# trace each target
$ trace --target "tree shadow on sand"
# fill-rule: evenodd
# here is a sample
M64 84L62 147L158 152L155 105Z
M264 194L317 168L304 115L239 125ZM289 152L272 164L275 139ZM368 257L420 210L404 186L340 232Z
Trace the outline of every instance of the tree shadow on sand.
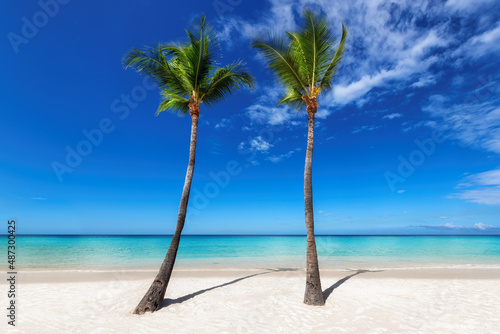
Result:
M291 268L287 268L269 269L266 268L267 271L250 275L243 277L215 286L197 291L193 293L180 297L175 299L165 298L162 304L162 308L174 304L179 304L202 294L209 291L220 288L237 283L243 280L251 278L257 276L272 273L279 272L294 271L298 271L298 269Z
M326 301L333 291L348 280L353 277L357 275L369 272L379 272L382 270L371 271L373 270L357 270L355 273L345 277L341 279L325 290L323 292L323 296L325 301Z

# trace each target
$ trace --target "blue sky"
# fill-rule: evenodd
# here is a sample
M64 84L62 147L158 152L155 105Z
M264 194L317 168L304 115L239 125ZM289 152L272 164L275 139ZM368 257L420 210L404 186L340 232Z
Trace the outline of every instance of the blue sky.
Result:
M349 27L346 56L332 91L319 97L313 173L316 231L320 234L369 234L500 233L500 209L500 4L495 0L401 1L394 3L382 1L243 1L234 0L165 2L150 0L91 2L45 0L3 3L0 13L2 77L0 107L0 207L3 219L17 218L20 233L56 233L169 234L173 232L188 159L190 118L167 112L154 116L160 95L143 76L122 67L121 59L129 49L164 41L185 40L185 28L202 12L217 29L224 54L223 64L243 58L259 84L253 92L245 91L209 110L202 106L198 136L197 159L185 234L249 233L305 234L303 207L303 169L307 130L306 113L296 113L276 105L281 91L258 55L248 47L253 37L268 29L275 31L294 30L304 7L324 11L339 34L343 20Z

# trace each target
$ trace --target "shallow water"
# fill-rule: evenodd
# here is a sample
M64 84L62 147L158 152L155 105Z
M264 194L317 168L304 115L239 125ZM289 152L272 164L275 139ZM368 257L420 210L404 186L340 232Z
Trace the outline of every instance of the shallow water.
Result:
M441 267L473 265L474 266L500 266L500 236L317 236L317 245L321 269L401 267ZM157 269L165 256L171 237L167 236L17 236L17 270L55 270ZM306 237L302 236L184 236L181 240L176 266L186 268L240 268L289 267L300 268L305 266ZM7 269L6 261L1 266L3 271Z

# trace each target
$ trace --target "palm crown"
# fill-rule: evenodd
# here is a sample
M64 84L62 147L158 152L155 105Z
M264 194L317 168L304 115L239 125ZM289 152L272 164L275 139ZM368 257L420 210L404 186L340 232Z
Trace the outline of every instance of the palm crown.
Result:
M287 39L274 35L258 39L254 42L252 47L260 50L267 62L269 67L285 89L285 95L280 99L279 104L287 104L296 108L304 107L304 98L316 98L321 92L331 89L331 83L339 67L345 48L345 42L348 31L347 27L342 23L342 35L338 46L335 50L334 45L337 39L330 28L325 15L317 15L308 10L304 10L304 21L297 32L286 32Z
M188 42L183 44L171 43L155 45L144 50L132 49L124 58L125 67L134 67L138 72L142 72L154 79L161 90L162 98L156 114L168 109L175 110L184 115L193 105L198 106L203 101L208 107L223 100L233 93L247 86L253 88L253 78L246 70L243 63L239 61L219 68L216 59L220 57L216 35L212 27L205 22L205 17L202 17L194 29L194 33L187 29Z

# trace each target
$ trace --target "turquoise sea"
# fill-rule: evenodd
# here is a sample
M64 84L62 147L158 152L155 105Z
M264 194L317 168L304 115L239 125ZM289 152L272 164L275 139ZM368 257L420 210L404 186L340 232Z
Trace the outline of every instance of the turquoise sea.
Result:
M317 236L317 246L322 270L353 268L420 267L478 266L500 267L500 236ZM115 270L157 269L165 256L171 237L167 236L16 236L16 261L18 271L29 270ZM232 268L275 268L280 267L305 268L305 236L182 236L176 267L181 268L205 268L209 269ZM2 270L6 270L6 261L2 261ZM5 236L3 241L8 244Z

